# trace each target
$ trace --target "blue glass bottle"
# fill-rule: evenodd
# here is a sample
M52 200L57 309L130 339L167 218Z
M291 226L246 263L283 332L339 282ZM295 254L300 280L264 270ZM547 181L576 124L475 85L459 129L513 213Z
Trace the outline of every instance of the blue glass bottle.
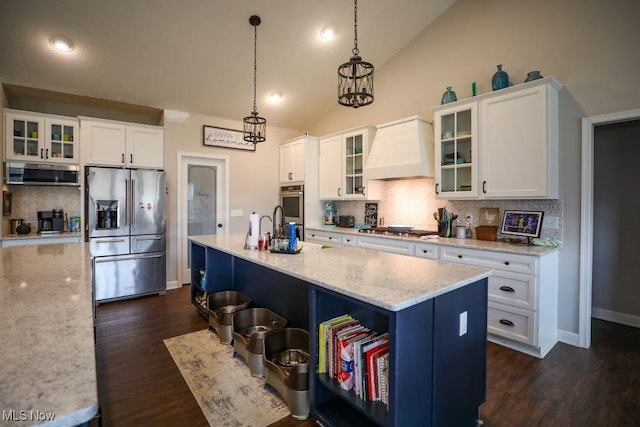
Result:
M509 77L506 72L502 70L502 64L497 65L497 72L493 75L492 80L492 88L494 91L508 87L509 81Z
M295 252L297 248L296 227L296 223L294 222L290 222L289 225L289 238L288 249L287 247L288 252Z
M442 97L441 104L444 104L457 101L457 97L455 92L451 90L453 88L448 86L446 92L444 92Z

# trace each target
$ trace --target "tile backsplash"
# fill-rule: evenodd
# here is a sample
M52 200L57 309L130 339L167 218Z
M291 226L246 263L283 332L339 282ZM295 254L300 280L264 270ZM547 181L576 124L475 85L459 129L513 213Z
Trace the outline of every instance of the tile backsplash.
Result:
M10 186L9 190L12 194L12 210L11 215L3 217L3 234L9 233L8 219L19 218L32 225L32 231L35 232L37 228L37 211L43 211L55 209L63 209L65 214L69 217L74 216L81 216L81 190L77 187L69 187L57 186L53 187L39 186Z
M501 218L505 209L543 211L545 218L558 217L558 228L541 228L541 237L545 238L562 239L562 201L557 199L549 200L436 200L435 195L434 178L418 178L386 181L382 199L378 204L378 219L383 218L385 225L394 224L410 225L417 229L436 230L438 226L432 215L442 206L460 216L473 215L473 227L479 226L480 208L499 208ZM339 215L354 215L356 223L364 223L365 201L342 201L334 203Z

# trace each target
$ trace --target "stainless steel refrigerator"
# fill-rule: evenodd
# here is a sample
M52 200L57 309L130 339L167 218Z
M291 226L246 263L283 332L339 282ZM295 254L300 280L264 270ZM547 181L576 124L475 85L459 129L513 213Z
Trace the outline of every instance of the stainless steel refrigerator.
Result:
M86 185L86 202L85 206L87 222L86 237L90 244L93 289L96 303L112 301L149 294L166 292L166 177L165 172L153 170L88 167L85 169Z

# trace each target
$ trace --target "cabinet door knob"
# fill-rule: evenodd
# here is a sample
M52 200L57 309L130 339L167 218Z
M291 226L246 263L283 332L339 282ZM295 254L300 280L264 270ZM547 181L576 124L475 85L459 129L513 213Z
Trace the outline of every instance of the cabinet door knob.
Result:
M362 195L366 197L366 193L365 192L366 186L363 186L362 189Z
M500 319L499 323L500 323L507 326L514 327L515 325L512 321L505 319Z
M122 152L121 157L121 163L124 164L125 162L124 152L123 154Z
M511 287L509 286L501 286L499 289L502 291L513 293L516 291Z
M218 223L217 226L218 228L222 228L223 226L223 224L222 223Z
M483 193L485 193L485 195L487 191L486 190L486 181L483 181L482 188Z
M435 186L435 193L436 195L439 194L439 183L436 183Z

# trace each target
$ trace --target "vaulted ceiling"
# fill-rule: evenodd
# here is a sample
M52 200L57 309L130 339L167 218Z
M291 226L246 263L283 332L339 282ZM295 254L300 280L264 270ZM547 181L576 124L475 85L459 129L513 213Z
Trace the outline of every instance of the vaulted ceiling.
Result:
M301 130L307 129L337 105L337 67L351 58L353 45L354 3L349 0L111 0L97 1L75 0L1 0L0 6L0 82L157 108L178 110L240 120L251 112L253 104L253 29L248 18L257 13L263 20L257 28L257 98L258 111L272 125ZM450 6L456 0L363 0L358 3L358 46L362 57L380 70L389 59ZM52 49L49 40L54 34L70 38L76 47L72 52L62 53ZM335 37L328 41L320 40L320 30L328 26L334 29ZM268 104L267 96L279 93L283 98L277 105Z

